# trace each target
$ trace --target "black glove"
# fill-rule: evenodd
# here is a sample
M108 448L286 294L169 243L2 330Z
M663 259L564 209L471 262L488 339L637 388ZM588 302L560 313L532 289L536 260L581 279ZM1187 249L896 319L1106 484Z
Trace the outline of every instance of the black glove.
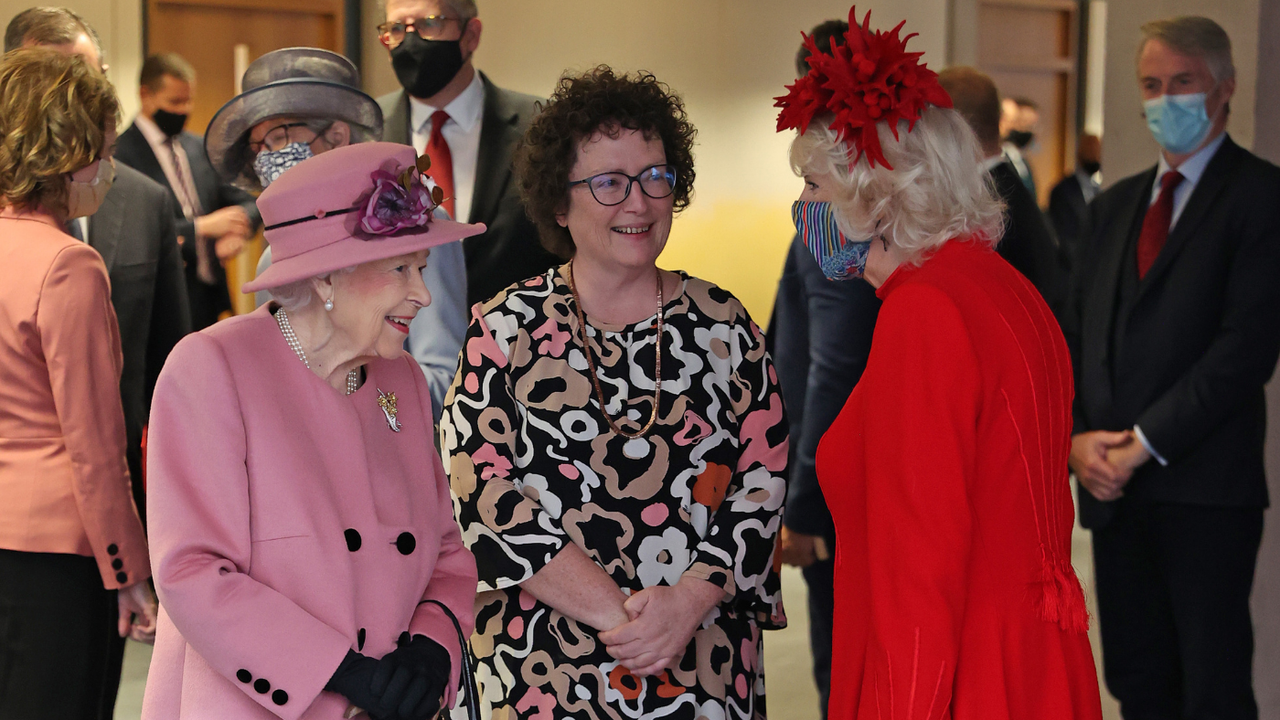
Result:
M340 694L347 698L353 705L365 709L375 706L381 697L374 694L371 689L372 679L378 667L379 661L361 654L353 650L349 650L323 690Z
M439 712L442 699L450 677L450 660L447 650L437 643L424 635L409 636L407 632L400 636L397 648L378 660L370 682L370 691L380 700L371 706L363 706L375 720L429 720Z

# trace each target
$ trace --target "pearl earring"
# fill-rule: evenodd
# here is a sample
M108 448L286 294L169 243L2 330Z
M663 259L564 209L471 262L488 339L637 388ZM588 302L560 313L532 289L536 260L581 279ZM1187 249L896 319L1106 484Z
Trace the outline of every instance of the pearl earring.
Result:
M334 307L334 303L331 297L324 302L324 307L326 311L332 311Z

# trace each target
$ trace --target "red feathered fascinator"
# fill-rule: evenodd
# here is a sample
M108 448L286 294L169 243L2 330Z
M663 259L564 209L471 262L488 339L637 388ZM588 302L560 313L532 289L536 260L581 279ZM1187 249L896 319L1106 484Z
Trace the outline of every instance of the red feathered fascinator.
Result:
M952 108L951 98L937 81L937 74L918 61L923 53L907 53L904 46L916 33L900 39L899 33L905 21L888 33L868 29L870 10L859 25L856 21L856 6L851 8L844 44L839 45L833 40L830 54L820 52L811 36L803 35L811 71L788 88L787 95L775 98L775 106L780 108L776 130L798 129L803 135L815 115L830 111L835 117L830 126L848 144L851 166L865 153L872 168L878 163L892 170L884 158L876 127L879 122L887 122L897 139L897 121L906 119L911 130L927 104Z

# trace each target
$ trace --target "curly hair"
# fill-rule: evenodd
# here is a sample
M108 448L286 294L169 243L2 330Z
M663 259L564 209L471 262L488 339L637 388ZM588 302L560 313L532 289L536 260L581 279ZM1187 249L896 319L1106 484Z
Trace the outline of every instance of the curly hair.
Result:
M39 208L58 214L65 213L68 187L64 175L87 166L103 154L106 125L116 126L119 110L118 101L112 86L102 73L90 67L80 58L45 48L32 47L11 51L0 60L0 207L11 206L23 210Z
M579 75L567 74L561 77L552 96L535 117L516 150L514 164L519 191L527 213L538 229L543 247L562 258L571 258L576 249L569 231L557 223L557 215L563 213L568 205L569 177L582 142L599 133L615 139L624 129L642 132L647 141L656 137L662 142L668 163L676 168L676 184L673 194L673 209L678 213L690 205L695 176L692 148L697 131L688 120L682 99L648 72L618 75L605 64Z

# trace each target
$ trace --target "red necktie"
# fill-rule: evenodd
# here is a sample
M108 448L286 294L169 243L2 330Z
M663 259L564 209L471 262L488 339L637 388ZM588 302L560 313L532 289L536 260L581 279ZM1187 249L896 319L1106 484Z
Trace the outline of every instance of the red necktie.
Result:
M1149 207L1144 219L1137 247L1137 266L1139 278L1142 279L1154 263L1165 244L1169 233L1173 213L1174 191L1184 178L1179 172L1170 169L1160 178L1161 190L1156 202Z
M425 149L431 160L431 168L429 174L443 192L444 196L443 206L452 219L463 222L467 219L458 218L455 211L455 195L451 151L442 134L442 127L449 119L449 115L443 110L438 110L430 116L432 127L428 142Z

